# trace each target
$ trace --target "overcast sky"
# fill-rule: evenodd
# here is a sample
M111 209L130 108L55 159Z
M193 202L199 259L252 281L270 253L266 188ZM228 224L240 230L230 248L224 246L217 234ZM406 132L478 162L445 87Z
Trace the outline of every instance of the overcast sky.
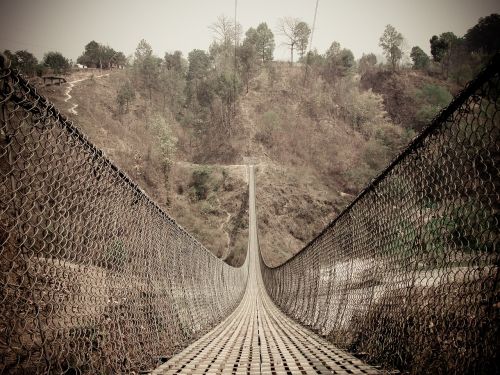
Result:
M234 18L235 0L78 0L0 0L0 49L27 49L40 58L48 51L60 51L67 57L75 60L82 52L85 44L92 40L108 45L129 55L134 51L140 39L144 38L151 44L156 54L162 57L165 51L181 50L186 55L192 49L207 49L212 39L208 26L222 14ZM500 1L496 0L319 0L318 13L314 35L313 46L323 53L333 41L339 41L343 47L351 49L356 57L371 52L380 55L379 38L387 24L392 24L405 37L408 50L417 44L429 53L429 40L432 35L451 31L461 36L482 17L495 13L500 13ZM237 0L237 19L245 30L265 21L275 33L278 19L286 16L299 18L312 25L316 0ZM287 59L289 54L284 47L280 47L280 37L275 35L277 49L275 53L275 59Z

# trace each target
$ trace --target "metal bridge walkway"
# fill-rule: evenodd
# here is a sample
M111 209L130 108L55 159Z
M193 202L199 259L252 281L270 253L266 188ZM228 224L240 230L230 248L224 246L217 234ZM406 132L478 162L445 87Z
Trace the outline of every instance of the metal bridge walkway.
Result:
M245 294L240 304L233 313L213 330L189 346L151 373L156 374L332 374L379 374L378 370L334 346L316 334L305 328L283 314L272 302L266 292L261 278L256 221L254 168L250 165L249 175L249 277Z

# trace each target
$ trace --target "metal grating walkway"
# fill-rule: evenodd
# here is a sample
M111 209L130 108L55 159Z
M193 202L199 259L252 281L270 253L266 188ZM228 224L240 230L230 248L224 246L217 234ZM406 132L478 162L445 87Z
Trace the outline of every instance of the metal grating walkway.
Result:
M337 374L379 374L378 370L334 346L316 334L296 323L281 312L272 302L266 292L261 278L256 224L254 168L250 165L249 174L249 258L249 277L246 292L240 304L232 314L213 330L173 357L151 373L156 374Z

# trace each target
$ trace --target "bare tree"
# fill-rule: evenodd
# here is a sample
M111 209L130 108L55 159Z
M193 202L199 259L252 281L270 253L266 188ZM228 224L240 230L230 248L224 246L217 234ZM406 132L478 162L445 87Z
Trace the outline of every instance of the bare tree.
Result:
M215 40L220 44L226 46L231 45L238 42L242 33L242 26L238 23L235 25L233 21L224 15L218 17L216 22L209 26L209 28L212 32Z
M287 45L290 50L291 54L291 64L293 64L293 55L294 49L298 49L302 57L304 55L307 48L308 39L311 31L308 25L304 22L297 18L286 17L278 20L278 33L282 36L286 38L286 42L283 43Z
M286 38L286 42L283 44L287 45L290 50L291 54L291 62L293 65L293 53L295 46L297 42L294 30L296 29L296 25L300 22L297 18L286 17L279 19L278 24L278 34Z

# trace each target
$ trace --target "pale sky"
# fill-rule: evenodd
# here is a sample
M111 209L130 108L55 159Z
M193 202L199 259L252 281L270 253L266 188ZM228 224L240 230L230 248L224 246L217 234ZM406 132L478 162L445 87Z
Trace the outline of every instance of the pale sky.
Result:
M89 41L94 40L123 52L127 55L132 54L140 39L144 38L151 44L156 54L162 57L166 51L181 50L185 57L190 50L197 48L207 50L212 39L208 26L222 14L234 18L235 0L71 0L0 0L0 50L9 49L14 50L27 49L40 58L48 51L59 51L75 61ZM405 37L408 50L416 44L429 53L429 40L432 35L450 31L461 36L481 18L495 12L500 14L500 1L496 0L319 0L318 13L312 46L322 54L333 41L338 41L343 47L351 49L356 57L371 52L381 56L382 51L378 45L379 38L387 24L392 24ZM285 47L280 47L281 37L275 32L278 19L282 17L297 17L312 25L316 0L237 0L237 19L245 31L250 27L255 27L261 22L266 22L275 34L276 46L275 59L286 59L290 56Z

